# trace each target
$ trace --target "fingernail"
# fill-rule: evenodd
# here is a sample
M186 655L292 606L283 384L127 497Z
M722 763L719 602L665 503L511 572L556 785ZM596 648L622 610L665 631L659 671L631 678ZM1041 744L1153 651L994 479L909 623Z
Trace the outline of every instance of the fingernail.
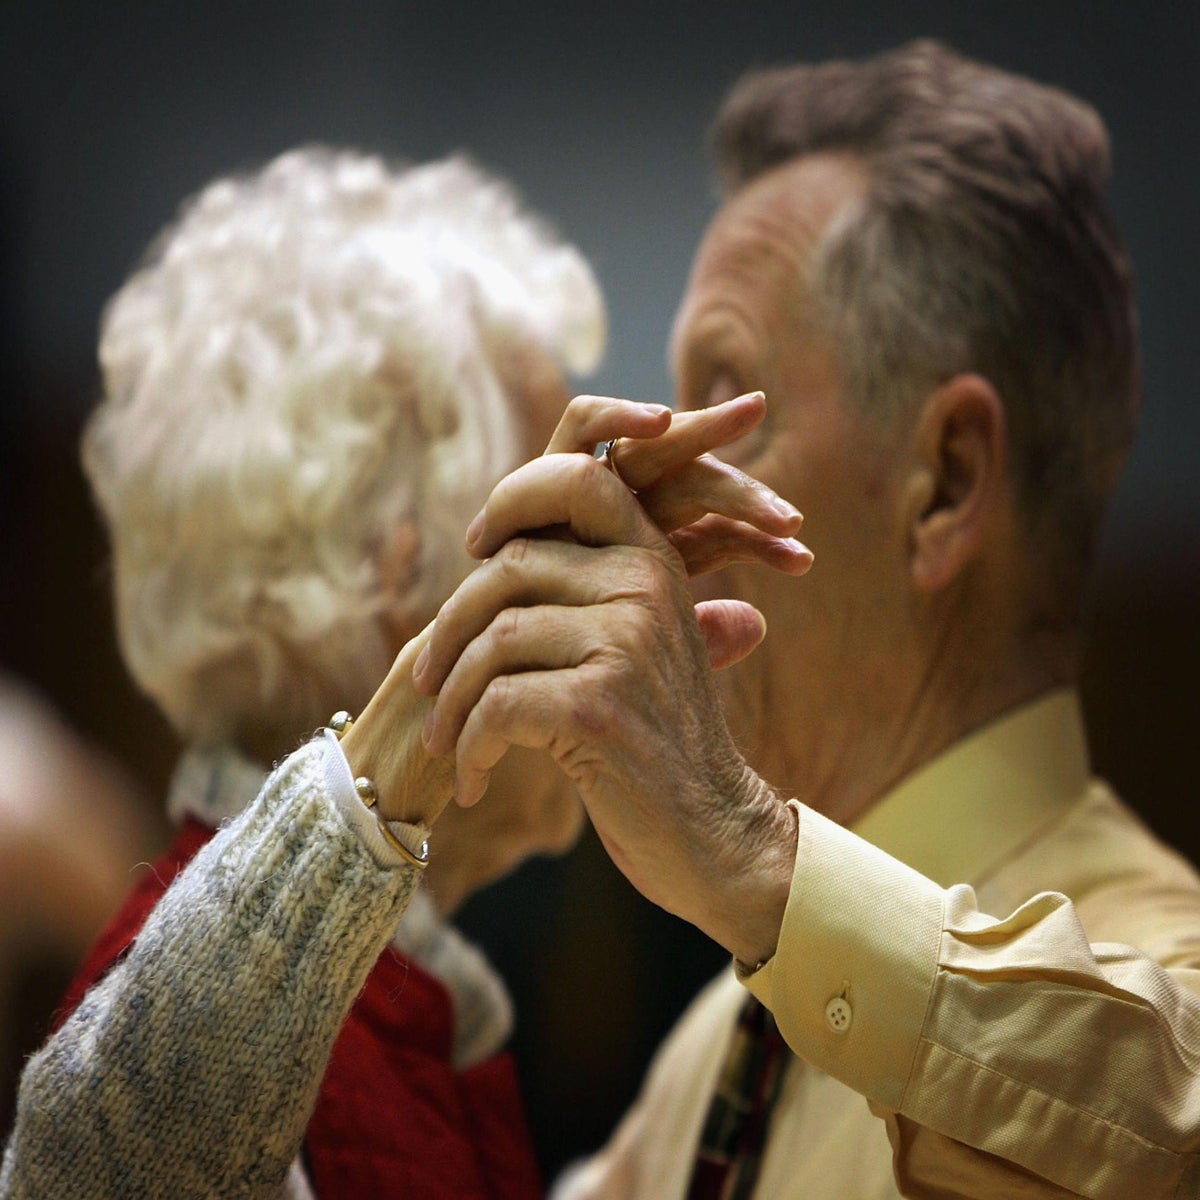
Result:
M456 780L454 797L455 801L460 807L467 808L473 807L485 794L489 777L485 775L481 782L476 775L469 782Z
M421 650L413 666L412 676L415 682L423 674L429 658L429 646L425 645Z
M465 781L460 774L456 772L453 791L453 802L460 807L465 809L470 807L474 804L475 800L471 795Z
M480 510L471 522L466 531L465 540L468 548L472 548L478 540L483 528L485 515L485 510Z
M422 729L422 741L427 751L428 750L436 729L436 708L431 708L425 719Z
M791 520L798 519L802 521L803 517L799 510L782 498L777 496L774 501L773 506L778 513L785 518Z
M761 390L757 389L740 395L736 399L738 400L765 399L765 393Z

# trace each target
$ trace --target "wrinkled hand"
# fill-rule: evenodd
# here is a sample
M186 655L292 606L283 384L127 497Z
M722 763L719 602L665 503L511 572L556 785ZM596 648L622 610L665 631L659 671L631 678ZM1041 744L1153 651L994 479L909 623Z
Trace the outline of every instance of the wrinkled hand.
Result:
M609 464L621 481L637 493L639 503L677 551L689 576L701 575L734 562L756 561L786 574L804 574L812 564L812 553L792 536L803 522L800 512L761 483L709 453L747 435L765 418L766 406L763 392L751 392L709 409L673 414L668 408L601 396L577 396L565 411L544 453L590 453L597 443L618 439ZM753 651L765 635L765 624L757 610L743 601L713 600L697 604L694 610L714 667L728 667ZM503 494L496 503L508 502L500 514L512 529L531 530L535 515L517 512L517 501ZM486 507L467 532L468 546L474 553L485 532ZM565 536L565 527L539 531L539 536Z
M811 554L791 537L803 522L797 510L761 483L709 453L744 437L761 423L767 410L763 392L751 392L709 409L672 414L668 408L601 396L578 396L568 405L544 454L590 452L595 444L621 438L611 462L621 481L638 494L639 503L680 554L690 575L702 574L733 561L760 561L778 570L801 574L811 565Z
M467 806L482 797L490 771L511 744L547 750L575 784L613 861L648 899L696 924L744 961L757 961L773 952L786 898L794 850L793 819L779 797L745 765L727 729L709 661L709 649L687 587L688 570L748 555L771 560L762 538L786 538L800 522L795 510L782 511L767 488L747 486L723 464L695 466L694 438L705 440L728 413L673 427L675 440L664 445L622 443L619 469L637 495L589 454L556 452L525 466L499 484L468 534L471 553L488 559L443 607L412 676L419 692L438 697L423 732L431 756L457 749L455 800ZM632 426L658 421L659 441L668 436L662 416L629 413L607 401L582 414L571 435L586 443L608 437L654 437ZM733 617L716 619L716 628L760 616L751 608L730 603ZM521 536L521 531L550 528L569 534L571 541ZM812 560L801 547L782 552L799 572ZM706 518L709 513L727 523L696 527ZM682 549L669 538L687 530Z

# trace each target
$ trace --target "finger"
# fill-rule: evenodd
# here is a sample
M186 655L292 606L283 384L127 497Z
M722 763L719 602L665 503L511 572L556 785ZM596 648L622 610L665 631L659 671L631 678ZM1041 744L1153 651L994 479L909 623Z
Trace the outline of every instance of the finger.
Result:
M596 654L611 655L605 631L610 618L598 607L583 608L541 605L503 609L463 650L441 688L423 729L423 740L428 754L435 757L453 749L468 717L494 679L533 671L560 671L578 667Z
M614 467L627 485L637 491L652 485L673 471L703 454L741 439L760 424L766 413L766 401L762 391L748 393L707 409L675 413L668 428L657 437L640 440L622 438L612 455Z
M735 563L756 562L788 575L801 576L810 569L814 561L811 549L793 538L777 538L748 525L717 515L710 515L668 535L668 539L682 560L688 576L694 578Z
M562 711L569 698L564 696L562 672L534 672L494 678L466 721L456 749L455 802L469 808L483 796L492 770L510 746L518 745L537 750L551 750L556 731L562 724ZM577 686L587 687L586 668L581 671Z
M550 604L580 608L604 603L630 594L647 578L635 552L623 547L587 548L567 541L514 538L470 575L442 606L432 632L412 667L413 683L419 693L434 696L442 686L454 663L469 645L484 632L499 612L514 607Z
M711 666L715 669L722 669L743 660L761 643L766 633L766 623L761 613L749 603L728 599L699 602L695 607L696 620L707 644Z
M666 544L629 491L614 474L588 454L552 454L527 463L497 483L484 507L468 527L465 544L475 558L487 558L516 534L552 526L566 526L575 539L587 545L629 544L662 549Z
M779 537L789 537L799 530L804 518L791 504L779 497L768 487L732 466L706 454L676 469L666 480L638 492L638 501L659 529L668 532L694 522L709 513L721 515L742 522Z
M672 418L671 410L665 406L612 397L581 395L572 399L563 414L545 450L544 454L582 452L591 453L597 443L617 438L653 438L663 433L670 425Z

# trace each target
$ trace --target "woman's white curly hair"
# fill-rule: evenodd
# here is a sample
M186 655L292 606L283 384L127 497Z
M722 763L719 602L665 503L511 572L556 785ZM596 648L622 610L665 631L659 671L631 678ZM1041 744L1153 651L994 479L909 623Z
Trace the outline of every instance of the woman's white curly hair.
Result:
M548 358L577 373L594 367L604 342L604 310L597 283L581 255L523 209L512 188L460 157L411 168L354 152L312 146L284 154L253 175L217 180L192 199L104 310L99 349L105 395L84 432L83 463L111 536L119 638L129 668L187 741L292 737L328 715L325 708L362 705L386 672L393 647L386 624L414 632L469 570L462 532L490 489L521 457L518 366ZM415 554L392 562L396 530L414 529Z

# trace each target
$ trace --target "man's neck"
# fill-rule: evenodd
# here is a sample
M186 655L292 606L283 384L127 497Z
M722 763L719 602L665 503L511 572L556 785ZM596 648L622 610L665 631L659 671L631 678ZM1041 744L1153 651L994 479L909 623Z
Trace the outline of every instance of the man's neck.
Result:
M1014 708L1054 688L1072 683L1076 676L1076 641L1056 632L1052 635L1022 638L1018 647L990 655L946 652L957 661L940 661L936 654L925 663L923 671L912 671L908 688L894 687L886 701L860 705L848 719L827 718L822 724L820 745L814 749L811 739L777 738L761 757L763 776L829 818L847 826L910 775L968 735Z

